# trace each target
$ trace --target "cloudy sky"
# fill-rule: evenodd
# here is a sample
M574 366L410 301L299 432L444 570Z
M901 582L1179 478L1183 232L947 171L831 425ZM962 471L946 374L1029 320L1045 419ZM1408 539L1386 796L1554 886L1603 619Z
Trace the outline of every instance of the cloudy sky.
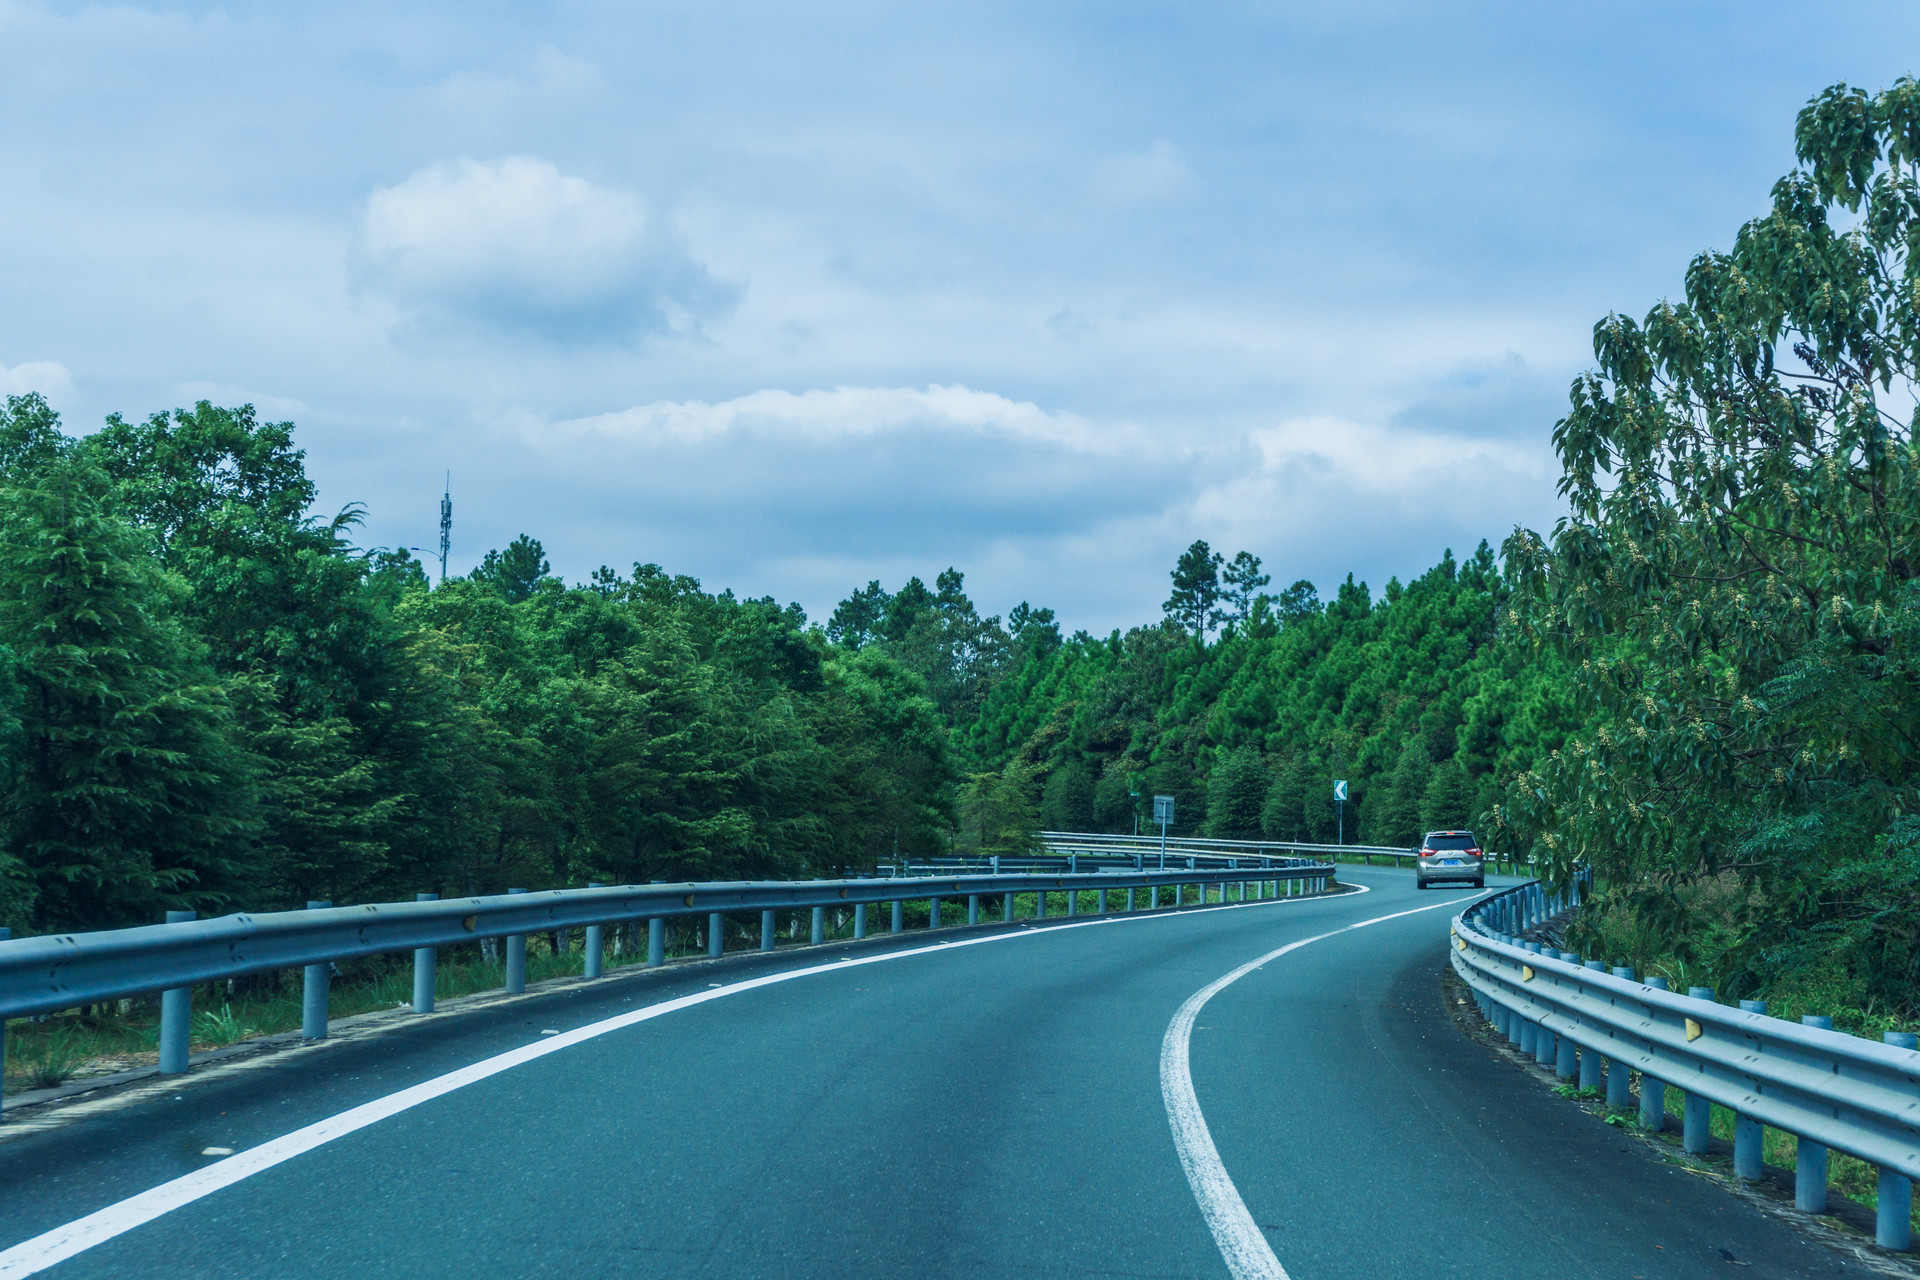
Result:
M1402 576L1557 513L1549 433L1599 317L1674 292L1692 253L1725 245L1791 163L1791 119L1810 94L1837 80L1878 88L1915 69L1920 10L1901 5L1666 4L858 4L808 3L92 6L0 3L0 392L45 391L73 431L205 398L296 421L327 510L364 501L373 543L431 546L443 473L454 473L454 572L525 530L569 579L643 560L823 614L853 587L958 566L990 612L1027 598L1094 632L1155 618L1174 557L1195 538L1261 555L1278 582Z

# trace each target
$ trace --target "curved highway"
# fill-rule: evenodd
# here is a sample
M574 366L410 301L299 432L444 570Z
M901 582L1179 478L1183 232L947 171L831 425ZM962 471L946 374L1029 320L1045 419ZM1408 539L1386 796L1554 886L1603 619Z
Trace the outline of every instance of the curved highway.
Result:
M0 1276L338 1278L602 1275L622 1277L1273 1277L1654 1277L1840 1275L1840 1259L1556 1098L1458 1033L1439 1003L1447 922L1471 892L1415 890L1406 872L1343 867L1352 895L927 934L674 966L418 1023L126 1105L0 1146Z

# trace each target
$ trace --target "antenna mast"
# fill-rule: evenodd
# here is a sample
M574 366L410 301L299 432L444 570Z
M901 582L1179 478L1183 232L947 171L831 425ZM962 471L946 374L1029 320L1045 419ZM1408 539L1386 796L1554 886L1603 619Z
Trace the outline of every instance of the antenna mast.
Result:
M446 478L446 487L440 507L440 532L439 547L440 569L440 582L444 584L446 577L452 521L452 505L450 495L450 469Z

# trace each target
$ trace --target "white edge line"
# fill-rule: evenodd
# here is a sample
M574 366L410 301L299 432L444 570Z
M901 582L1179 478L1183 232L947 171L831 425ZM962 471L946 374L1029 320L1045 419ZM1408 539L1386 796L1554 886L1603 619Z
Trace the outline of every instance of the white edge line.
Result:
M1410 915L1457 905L1463 899L1453 898L1443 902L1360 921L1323 934L1292 942L1247 962L1199 990L1182 1005L1170 1023L1163 1040L1160 1067L1162 1093L1175 1146L1199 1208L1235 1280L1290 1280L1224 1167L1197 1099L1190 1071L1190 1035L1198 1014L1213 996L1248 973L1295 950L1342 933Z
M0 1280L30 1276L195 1201L309 1151L426 1102L541 1057L633 1025L717 999L808 976L970 946L1048 935L1065 929L1183 918L1199 913L1323 902L1346 894L1273 898L1171 911L1108 914L984 936L949 940L870 956L856 957L770 974L653 1004L513 1049L336 1114L149 1189L0 1251ZM1355 883L1352 888L1365 892L1369 887Z

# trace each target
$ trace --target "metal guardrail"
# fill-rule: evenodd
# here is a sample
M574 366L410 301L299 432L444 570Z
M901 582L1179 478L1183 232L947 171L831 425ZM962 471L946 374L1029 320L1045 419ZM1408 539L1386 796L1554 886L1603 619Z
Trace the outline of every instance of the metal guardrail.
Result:
M1063 845L1054 855L997 855L986 858L916 858L893 864L880 863L874 873L882 876L947 875L958 873L998 874L1011 872L1079 874L1084 871L1160 871L1159 852L1115 853L1092 845L1085 850ZM1289 869L1305 865L1321 865L1318 860L1306 858L1231 856L1168 851L1165 869L1210 870L1256 870Z
M1888 1033L1884 1044L1833 1031L1830 1017L1806 1017L1799 1025L1767 1015L1764 1001L1743 1001L1738 1009L1717 1002L1710 987L1675 993L1660 976L1636 981L1632 969L1587 960L1519 937L1578 901L1582 884L1551 895L1538 881L1483 900L1453 920L1450 958L1456 972L1474 992L1483 1014L1518 1049L1583 1088L1604 1089L1608 1105L1621 1110L1631 1105L1631 1074L1639 1073L1639 1122L1645 1128L1665 1126L1665 1085L1683 1090L1682 1141L1686 1151L1700 1154L1708 1148L1710 1103L1735 1114L1734 1171L1737 1178L1761 1178L1763 1127L1774 1126L1797 1137L1796 1205L1809 1213L1826 1209L1828 1149L1852 1155L1880 1169L1877 1240L1884 1248L1907 1249L1911 1244L1912 1180L1920 1175L1920 1056L1913 1033Z
M586 977L602 975L604 926L646 920L649 926L648 965L665 964L665 920L706 915L709 957L724 953L723 919L730 913L761 912L761 950L774 950L778 913L811 908L813 944L825 942L825 912L830 908L852 908L855 938L865 938L869 905L892 904L891 933L903 932L903 902L930 900L929 928L942 927L941 902L965 897L968 925L980 922L982 899L1000 897L1004 921L1013 922L1016 896L1035 893L1036 918L1047 915L1047 894L1064 893L1067 915L1078 914L1080 894L1093 892L1099 913L1107 910L1107 894L1125 890L1127 911L1135 909L1135 891L1147 890L1150 909L1159 907L1160 889L1174 889L1174 905L1185 905L1185 886L1198 886L1202 901L1209 886L1239 884L1240 901L1324 891L1335 873L1331 865L1304 863L1284 867L1049 874L951 875L937 877L758 882L699 882L559 890L462 898L336 907L317 902L305 910L194 919L186 912L169 913L168 924L0 941L0 1020L48 1013L84 1004L161 993L160 1070L169 1074L186 1070L193 985L296 967L304 970L303 1035L324 1038L332 963L376 954L412 951L414 958L414 1010L433 1010L436 948L490 938L506 939L505 990L524 991L527 934L585 928Z
M1369 866L1376 858L1389 860L1397 867L1417 858L1416 849L1399 847L1267 841L1250 841L1203 837L1167 837L1165 847L1169 855L1216 858L1290 856L1323 859L1358 858ZM1156 855L1161 847L1160 836L1044 831L1038 834L1043 845L1056 855L1098 853L1134 855ZM1525 865L1501 854L1489 852L1486 860L1497 871L1503 867L1521 874Z
M1348 855L1412 856L1415 851L1409 848L1385 846L1333 845L1278 841L1254 841L1206 837L1168 837L1164 843L1169 853L1262 857L1311 856L1327 854ZM1038 835L1041 843L1050 849L1101 850L1156 853L1163 845L1160 836L1056 831L1040 831Z

